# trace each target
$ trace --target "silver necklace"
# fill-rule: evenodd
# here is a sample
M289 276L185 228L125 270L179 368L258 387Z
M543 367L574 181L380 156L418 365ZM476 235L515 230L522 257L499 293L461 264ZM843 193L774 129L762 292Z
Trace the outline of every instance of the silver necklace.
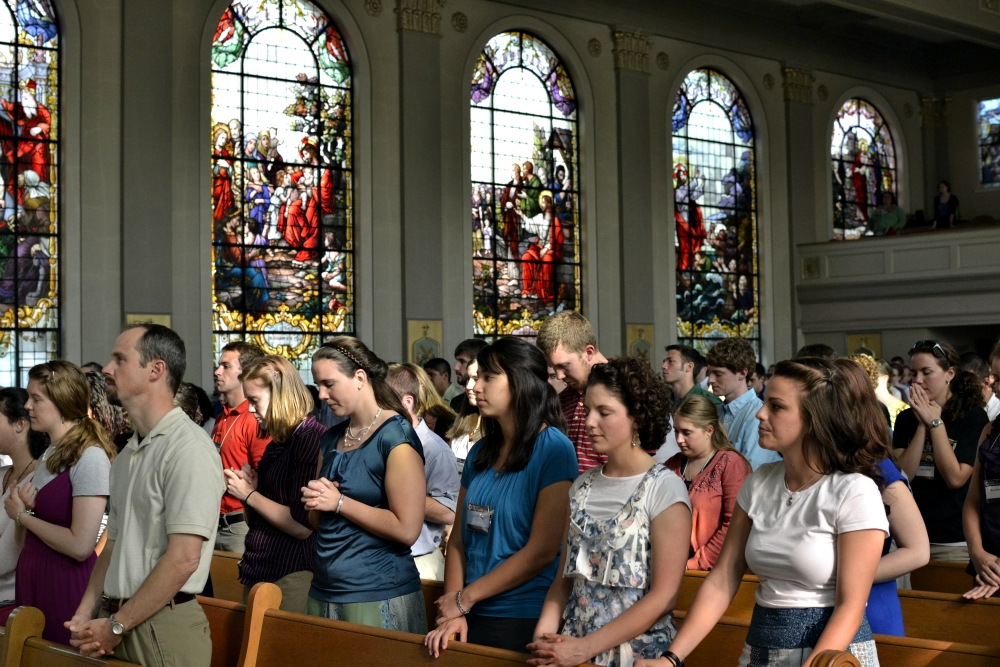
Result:
M352 447L357 445L368 433L380 416L382 412L382 408L379 408L371 423L366 427L362 429L355 435L349 423L345 433L345 447ZM349 441L353 441L353 443L347 442Z
M821 473L816 473L812 478L803 485L799 487L798 491L791 491L787 486L787 479L785 482L785 489L789 492L789 496L786 502L786 506L791 506L796 498L795 494L800 492L806 488L814 481L819 477Z

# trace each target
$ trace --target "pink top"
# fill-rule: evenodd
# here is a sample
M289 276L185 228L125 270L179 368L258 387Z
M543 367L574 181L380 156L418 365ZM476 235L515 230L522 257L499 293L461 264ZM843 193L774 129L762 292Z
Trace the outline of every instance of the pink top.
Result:
M691 556L687 563L687 570L709 570L713 568L718 558L731 521L738 493L744 481L752 473L749 465L736 451L720 451L699 474L695 476L688 488L692 506L692 519ZM686 459L682 454L677 454L666 462L667 467L683 478L682 472Z

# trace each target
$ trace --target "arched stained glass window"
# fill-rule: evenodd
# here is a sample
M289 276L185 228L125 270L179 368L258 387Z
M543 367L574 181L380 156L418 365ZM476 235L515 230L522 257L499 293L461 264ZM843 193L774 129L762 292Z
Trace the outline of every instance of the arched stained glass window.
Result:
M982 186L994 187L1000 185L1000 98L980 101L978 105L980 164L980 182Z
M689 73L679 89L672 117L675 208L676 291L678 337L680 342L705 352L717 339L735 337L748 339L759 353L758 259L753 122L743 96L731 81L716 70L700 69Z
M212 94L213 325L216 359L222 346L233 340L251 340L268 352L287 356L307 379L311 356L326 335L354 334L351 63L341 35L329 16L307 0L257 0L251 3L235 2L225 11L217 27L212 48Z
M579 209L577 154L577 104L570 76L553 50L538 38L522 32L505 32L492 38L478 58L471 84L471 198L473 245L473 310L476 335L490 338L502 335L535 336L545 318L563 309L580 310L581 304Z
M59 157L59 23L52 3L5 0L0 5L0 180L3 187L3 215L0 224L0 386L26 386L29 368L59 356L60 298Z
M894 145L890 130L883 117L871 103L859 98L851 98L843 104L833 124L831 145L834 219L834 236L838 240L855 239L872 233L870 219L876 208L881 205L884 192L897 196L896 161Z

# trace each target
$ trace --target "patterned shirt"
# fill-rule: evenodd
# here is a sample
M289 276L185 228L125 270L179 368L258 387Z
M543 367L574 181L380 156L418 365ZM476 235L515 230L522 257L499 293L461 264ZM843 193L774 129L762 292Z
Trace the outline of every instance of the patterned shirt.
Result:
M580 474L597 466L607 462L607 455L596 453L592 448L585 426L586 415L584 407L584 395L568 385L559 395L560 402L567 422L567 435L573 444L577 455L579 472Z
M293 519L311 530L307 511L301 500L301 488L314 478L319 454L319 442L326 430L313 416L308 416L295 430L287 443L271 442L259 462L257 493L275 502L289 507ZM245 552L240 563L240 582L248 586L261 582L273 582L291 573L313 570L315 559L315 532L305 539L297 539L273 525L251 508L247 513L248 533L245 539Z
M718 414L720 421L725 428L731 443L749 462L753 470L766 463L776 462L782 460L778 453L760 448L758 442L759 436L758 431L759 421L756 416L763 404L754 391L748 389L744 394L730 402L717 406Z

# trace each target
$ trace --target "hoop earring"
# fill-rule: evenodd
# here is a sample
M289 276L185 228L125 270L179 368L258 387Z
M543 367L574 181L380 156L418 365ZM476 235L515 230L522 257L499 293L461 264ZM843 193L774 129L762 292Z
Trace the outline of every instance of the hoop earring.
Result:
M638 447L640 444L640 439L638 433L636 433L638 432L634 433L631 441L631 445L634 447Z

